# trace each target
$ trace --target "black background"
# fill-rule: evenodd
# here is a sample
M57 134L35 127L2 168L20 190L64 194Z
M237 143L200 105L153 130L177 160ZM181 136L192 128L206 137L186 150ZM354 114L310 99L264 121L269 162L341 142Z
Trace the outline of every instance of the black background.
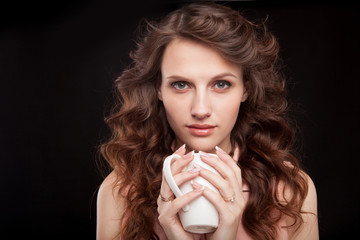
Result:
M97 146L109 133L102 119L111 105L113 80L129 62L128 53L132 47L137 25L142 18L158 19L170 10L174 9L185 1L133 1L125 3L121 1L51 1L47 3L30 2L26 3L17 2L1 6L0 62L0 228L2 236L9 234L9 239L32 237L39 239L95 239L96 191L103 178L97 168ZM331 4L311 3L228 2L229 5L245 10L245 15L251 19L268 17L268 27L278 38L289 81L289 98L292 105L292 113L297 121L302 133L299 137L301 144L302 164L317 186L321 239L345 239L355 235L360 222L359 193L360 189L358 144L359 128L359 48L360 38L358 34L360 25L358 5L343 2Z

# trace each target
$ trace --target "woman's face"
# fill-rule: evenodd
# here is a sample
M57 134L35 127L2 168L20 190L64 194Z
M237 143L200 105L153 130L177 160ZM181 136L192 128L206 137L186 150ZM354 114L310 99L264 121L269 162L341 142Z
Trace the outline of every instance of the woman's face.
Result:
M185 143L189 150L215 152L215 146L218 146L228 152L231 150L230 135L237 118L241 102L246 101L247 95L243 80L243 73L241 68L227 61L217 52L213 49L205 45L190 40L180 39L174 39L166 48L164 53L161 67L162 81L159 91L159 99L163 102L166 112L167 119L176 136L175 146L178 147Z

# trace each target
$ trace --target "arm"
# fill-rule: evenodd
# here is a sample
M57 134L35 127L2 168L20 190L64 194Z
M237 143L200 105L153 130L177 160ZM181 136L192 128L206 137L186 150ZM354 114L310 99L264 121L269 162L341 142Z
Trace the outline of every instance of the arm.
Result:
M317 203L317 196L315 186L312 180L307 174L303 173L306 180L308 184L308 192L302 207L302 211L307 213L302 214L302 216L304 223L297 232L293 229L289 229L289 239L296 240L304 239L311 240L318 240L319 238L318 226ZM291 220L287 222L291 224Z
M113 170L105 179L101 185L98 192L97 201L97 219L96 240L102 240L113 239L119 234L120 226L120 219L124 211L124 199L117 195L119 188L114 186L116 182L116 174ZM115 239L120 239L119 237Z

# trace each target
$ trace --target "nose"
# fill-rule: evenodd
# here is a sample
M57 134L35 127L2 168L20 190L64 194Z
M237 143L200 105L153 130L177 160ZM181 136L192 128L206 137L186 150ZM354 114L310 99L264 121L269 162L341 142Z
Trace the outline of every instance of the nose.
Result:
M191 111L192 117L193 117L200 120L205 119L211 116L212 108L211 109L210 97L207 92L206 90L199 90L195 93L193 101Z

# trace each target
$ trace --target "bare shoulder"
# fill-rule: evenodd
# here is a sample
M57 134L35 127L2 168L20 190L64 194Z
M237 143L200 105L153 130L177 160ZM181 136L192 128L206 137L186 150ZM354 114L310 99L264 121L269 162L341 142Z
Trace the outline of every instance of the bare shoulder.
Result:
M312 179L311 179L309 175L302 171L301 172L300 174L302 174L306 180L308 185L308 189L307 196L304 202L303 207L303 211L307 212L311 212L317 215L317 194L315 185Z
M309 175L303 171L299 171L306 181L308 186L308 191L305 199L301 209L303 213L301 214L303 219L304 223L296 232L289 229L290 239L302 239L317 240L319 239L318 224L317 201L317 196L315 184ZM287 192L285 189L285 194ZM290 223L291 219L289 222Z
M306 197L306 198L304 202L302 210L305 211L315 213L316 213L317 216L317 197L316 188L314 183L310 176L305 172L301 170L300 169L299 173L305 180L308 186ZM291 199L293 195L291 189L285 186L284 197L287 199ZM289 162L284 162L285 165L290 168L294 168L294 166Z
M118 179L115 171L112 171L104 180L101 185L98 192L97 199L97 240L114 239L118 235L120 227L120 220L124 211L124 200L119 193L120 189L117 185L117 181Z

